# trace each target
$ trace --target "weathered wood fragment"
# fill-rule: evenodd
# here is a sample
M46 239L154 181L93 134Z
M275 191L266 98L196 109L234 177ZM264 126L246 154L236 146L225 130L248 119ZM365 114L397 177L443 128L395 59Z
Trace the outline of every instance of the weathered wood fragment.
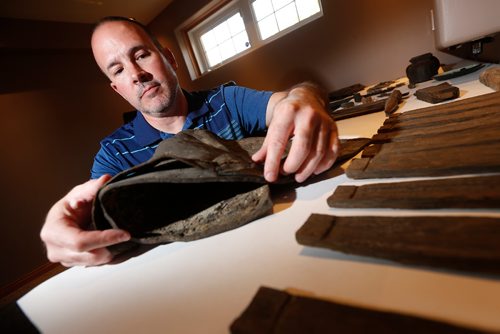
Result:
M500 218L476 217L415 216L407 217L362 216L346 217L312 214L296 234L296 239L301 245L326 248L346 253L386 259L408 264L454 269L499 275L500 269Z
M446 136L430 137L423 137L416 141L391 142L382 144L374 144L364 151L361 159L353 159L346 171L347 176L355 179L424 176L443 176L473 173L495 173L500 172L500 128L491 128L480 133L469 133L463 136L449 136L452 140L447 141L439 140Z
M456 102L434 108L427 108L390 117L385 124L373 138L374 145L367 148L362 154L363 160L355 159L350 165L346 172L347 176L354 178L398 177L419 176L441 176L471 173L491 173L500 172L500 104L500 93L494 93Z
M420 89L415 92L415 96L419 99L433 104L438 103L459 97L459 88L455 86L450 85L450 84L446 82L435 86L433 86Z
M500 175L483 176L429 180L405 182L368 184L360 186L339 186L327 200L329 207L346 208L393 208L416 209L463 208L482 208L486 209L493 208L500 208Z
M238 318L231 324L230 331L234 334L253 334L257 333L274 334L302 334L347 333L353 334L362 333L382 333L387 334L406 333L480 333L480 331L411 315L379 310L373 310L363 307L358 307L332 301L293 294L283 291L265 287L260 287L258 291L248 306Z
M397 110L399 103L401 102L402 96L401 92L396 89L391 92L391 93L387 99L384 106L384 111L387 116L391 115L393 113Z
M329 100L332 101L343 99L350 96L351 97L356 93L364 89L366 87L365 86L359 83L329 92L328 95Z
M500 92L490 93L451 102L408 111L401 113L395 114L385 120L384 124L395 123L410 119L426 117L438 117L442 115L452 115L457 113L459 114L468 110L475 110L480 113L482 109L491 106L500 105Z
M340 120L349 118L359 116L376 112L383 111L385 106L386 99L382 99L370 103L362 104L349 108L332 111L331 110L330 115L336 120Z

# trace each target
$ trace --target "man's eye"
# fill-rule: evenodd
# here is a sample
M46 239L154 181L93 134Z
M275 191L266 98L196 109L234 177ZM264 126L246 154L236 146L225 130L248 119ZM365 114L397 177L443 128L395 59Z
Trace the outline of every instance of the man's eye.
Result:
M149 53L148 53L144 52L146 53L141 53L137 55L136 59L138 60L146 58L148 55L149 57Z
M123 68L118 68L113 72L113 76L114 74L115 76L123 72Z

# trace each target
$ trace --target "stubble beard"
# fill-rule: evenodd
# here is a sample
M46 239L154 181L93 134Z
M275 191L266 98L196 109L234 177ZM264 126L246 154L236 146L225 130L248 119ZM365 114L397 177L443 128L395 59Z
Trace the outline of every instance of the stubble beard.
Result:
M160 86L162 91L158 92L155 96L145 97L150 100L149 106L142 106L141 112L152 117L161 118L175 115L175 102L177 99L177 94L178 92L177 85L167 83L166 88L162 85Z

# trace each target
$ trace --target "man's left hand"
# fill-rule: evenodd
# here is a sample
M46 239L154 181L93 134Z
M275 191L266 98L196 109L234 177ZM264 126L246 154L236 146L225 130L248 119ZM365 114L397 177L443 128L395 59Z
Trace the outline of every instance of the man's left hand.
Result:
M326 102L317 88L307 83L293 88L288 92L279 92L272 95L268 105L267 113L268 131L262 147L251 158L258 163L264 161L264 176L269 183L277 180L279 172L285 175L295 173L295 181L302 182L313 174L319 174L330 168L336 160L340 148L336 124L326 111ZM289 138L292 138L292 144L287 157L281 166L281 160Z

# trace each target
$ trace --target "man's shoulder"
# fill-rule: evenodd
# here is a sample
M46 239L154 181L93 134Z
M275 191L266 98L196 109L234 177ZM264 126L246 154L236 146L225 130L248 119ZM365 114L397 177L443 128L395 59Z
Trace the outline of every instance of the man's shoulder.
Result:
M101 145L105 145L110 143L113 144L117 142L126 141L133 139L135 137L135 133L134 129L133 122L128 122L116 129L110 134L105 137L101 140Z

